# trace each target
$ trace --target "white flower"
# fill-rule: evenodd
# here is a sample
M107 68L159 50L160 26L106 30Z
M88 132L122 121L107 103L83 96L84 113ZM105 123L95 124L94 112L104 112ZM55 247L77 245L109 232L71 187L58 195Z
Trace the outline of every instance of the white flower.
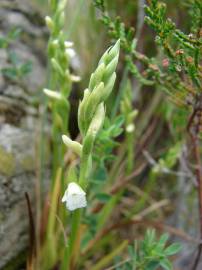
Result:
M76 55L76 53L74 49L70 48L66 48L65 51L65 55L66 53L67 58L74 58Z
M66 48L70 48L75 44L71 41L65 41L64 44Z
M79 82L81 79L81 77L76 75L71 74L70 77L73 82Z
M62 199L62 202L65 202L68 210L73 211L79 208L83 208L87 206L86 195L86 194L83 190L77 183L73 182L69 183L64 195Z
M131 133L135 130L135 128L134 124L129 124L126 128L126 132Z

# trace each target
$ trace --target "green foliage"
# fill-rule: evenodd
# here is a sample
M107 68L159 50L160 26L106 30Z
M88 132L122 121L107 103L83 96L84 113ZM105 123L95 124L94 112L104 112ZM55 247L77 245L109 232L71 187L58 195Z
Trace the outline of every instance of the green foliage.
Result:
M134 164L134 154L135 134L135 126L134 121L138 113L138 111L133 109L132 99L132 89L130 81L128 79L125 86L123 98L120 105L121 105L121 111L123 114L125 118L125 133L127 149L127 173L129 173L132 171Z
M103 0L94 0L94 2L95 6L102 10L104 12L106 8L105 3L105 1Z
M17 28L13 28L15 29L10 30L6 36L0 36L0 48L8 48L10 44L12 44L15 40L19 38L21 33L21 29Z
M95 144L93 154L93 158L95 166L93 168L91 179L91 186L92 190L93 198L96 197L97 201L98 200L105 203L112 197L105 193L100 193L100 190L108 177L108 169L111 164L116 160L116 156L115 151L120 145L117 139L123 132L123 125L125 120L123 115L119 115L112 120L106 117L104 123L103 127L98 134Z
M176 243L166 246L169 237L168 234L163 234L158 240L154 230L147 230L145 236L144 240L142 240L138 245L137 241L134 246L129 246L128 250L130 257L129 261L124 264L125 265L119 268L122 270L156 270L160 267L165 270L169 270L173 269L172 264L168 257L177 254L181 249L181 245Z
M148 63L149 59L141 54L138 53L135 48L136 46L137 41L134 37L134 31L133 27L126 27L124 23L122 22L121 21L120 17L116 17L115 19L112 19L106 9L105 0L99 1L94 0L94 4L96 8L97 7L101 12L101 20L103 23L107 28L109 36L113 39L120 39L121 43L121 47L123 50L125 54L126 63L128 67L132 74L138 78L143 84L149 85L153 84L153 82L143 77L140 73L137 68L133 63L134 58L135 59L139 59L144 63Z
M99 133L96 141L94 153L94 158L97 163L101 165L107 162L107 163L114 160L115 156L113 153L114 148L118 146L119 144L116 140L116 139L123 131L122 124L123 126L124 120L124 115L120 115L115 118L116 119L111 120L108 118L106 118L104 124L103 128Z
M190 29L194 32L186 34L177 28L174 22L166 18L166 5L156 0L152 0L150 6L145 6L145 11L147 15L145 19L149 26L153 28L157 34L156 39L156 43L163 49L169 60L169 64L168 73L172 73L173 76L177 75L176 78L183 73L191 79L193 83L193 87L196 88L195 91L199 90L201 86L199 68L199 64L201 57L200 49L202 42L199 32L201 27L201 18L202 6L201 1L194 1L191 8L195 11L190 14L195 18L191 18L196 24Z
M193 1L189 2L191 19L194 23L190 30L192 33L186 34L176 27L175 23L166 17L166 5L156 0L151 1L151 5L145 6L145 11L147 15L145 18L146 23L156 32L156 42L159 47L164 53L166 58L162 60L147 57L136 50L136 41L133 36L133 32L132 28L126 28L119 18L112 19L106 9L106 7L103 0L101 5L94 1L95 6L101 11L102 21L107 28L110 38L121 38L121 45L124 51L127 65L132 74L139 80L141 84L150 85L155 84L159 85L162 90L169 94L173 101L180 106L188 106L189 102L188 99L194 99L201 88L201 48L202 43L201 36L201 18L202 6L201 1ZM134 61L142 63L145 67L144 71L140 73Z
M21 33L21 29L17 28L13 28L15 29L10 30L6 36L4 36L0 37L0 48L5 49L7 53L8 62L9 64L8 66L1 69L1 73L7 78L14 81L21 81L25 76L31 72L32 68L32 62L28 60L29 61L22 61L18 55L14 52L11 46L12 45L13 45L16 40L19 39Z
M181 141L179 142L178 142L169 148L169 149L163 157L159 159L157 164L153 167L153 172L157 173L158 172L168 171L168 169L172 169L176 164L180 156L182 149L182 145L183 145Z
M11 66L10 67L2 68L1 71L3 75L12 80L22 79L24 77L31 72L32 68L32 63L31 61L27 61L23 63L21 63L21 61L15 52L11 51L9 52L8 53L8 59L11 64Z

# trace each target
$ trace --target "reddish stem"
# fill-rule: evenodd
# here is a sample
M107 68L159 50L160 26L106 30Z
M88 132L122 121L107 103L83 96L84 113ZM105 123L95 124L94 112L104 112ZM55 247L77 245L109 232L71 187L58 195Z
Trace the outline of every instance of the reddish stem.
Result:
M196 164L196 168L195 172L197 180L198 186L198 195L199 211L200 229L200 237L202 241L202 178L201 161L200 156L199 141L197 136L193 136L193 134L191 137L192 139L194 151L194 153ZM201 256L202 248L202 243L200 243L198 247L198 251L192 270L196 270Z

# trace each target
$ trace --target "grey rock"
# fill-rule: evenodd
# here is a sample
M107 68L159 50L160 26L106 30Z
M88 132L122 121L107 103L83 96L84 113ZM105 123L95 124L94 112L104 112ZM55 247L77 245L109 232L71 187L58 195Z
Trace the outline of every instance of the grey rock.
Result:
M12 1L6 0L0 0L0 36L5 37L13 27L19 27L22 31L20 37L12 42L7 49L1 48L0 51L0 269L21 252L24 248L28 246L28 222L29 224L25 195L25 191L29 194L33 210L35 207L35 185L37 180L36 171L38 155L37 144L39 142L40 122L39 108L42 106L40 98L42 97L41 92L44 85L46 76L44 56L45 52L47 32L43 22L43 17L35 8L31 6L31 1L17 0ZM32 64L32 68L31 72L19 80L8 78L1 72L2 68L13 67L9 60L9 51L14 52L22 63L29 60ZM46 163L48 168L48 158L46 158ZM45 178L48 178L48 171Z

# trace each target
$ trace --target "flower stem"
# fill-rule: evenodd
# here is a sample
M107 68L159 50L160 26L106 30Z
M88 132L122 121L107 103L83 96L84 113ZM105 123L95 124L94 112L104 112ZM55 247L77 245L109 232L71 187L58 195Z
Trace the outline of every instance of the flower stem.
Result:
M78 231L81 218L82 210L83 209L77 209L72 213L71 230L70 236L68 244L64 257L61 268L61 270L67 270L72 269L72 264L74 264L74 257L75 243L77 243ZM78 250L77 251L78 253Z

